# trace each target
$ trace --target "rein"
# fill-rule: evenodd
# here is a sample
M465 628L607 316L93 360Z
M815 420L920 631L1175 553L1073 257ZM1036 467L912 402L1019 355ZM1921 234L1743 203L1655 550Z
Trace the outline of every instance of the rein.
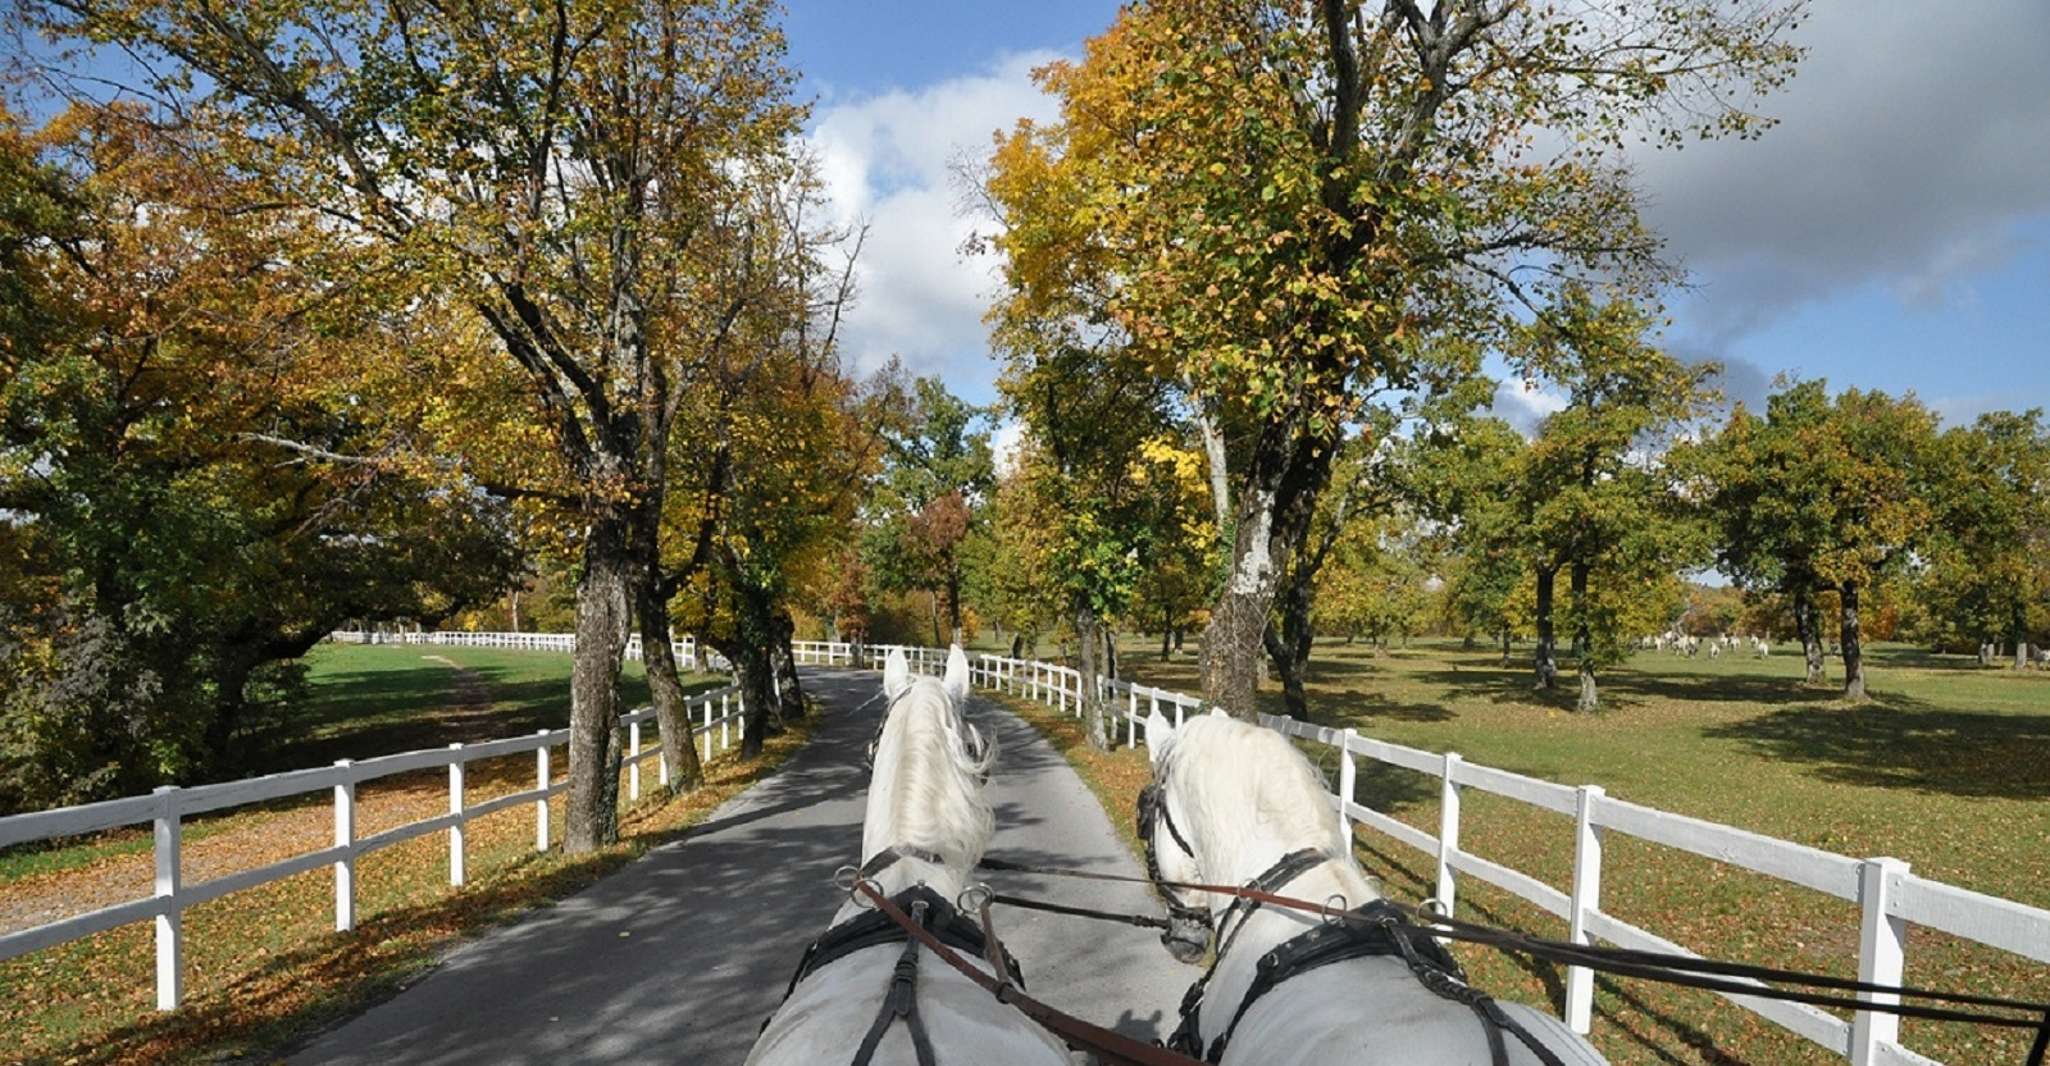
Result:
M993 976L964 959L865 879L856 881L854 888L880 912L899 926L912 939L907 942L921 945L1001 1002L1007 1003L1075 1049L1093 1053L1102 1061L1130 1066L1194 1066L1199 1061L1159 1046L1146 1044L1075 1017L1028 996L1011 983ZM983 908L983 921L988 924L987 908Z
M1767 966L1616 947L1602 947L1536 937L1521 932L1438 915L1405 904L1382 900L1406 924L1437 938L1479 944L1555 962L1703 990L1851 1010L2037 1031L2026 1066L2041 1066L2050 1052L2050 1004L2000 997L1869 982ZM1353 912L1336 912L1328 905L1245 886L1163 881L1142 877L1019 864L985 857L983 868L1080 879L1131 883L1237 897L1320 917L1327 923L1378 924ZM1904 1002L1876 1002L1822 992L1801 991L1801 987L1863 993L2017 1012L1999 1014Z

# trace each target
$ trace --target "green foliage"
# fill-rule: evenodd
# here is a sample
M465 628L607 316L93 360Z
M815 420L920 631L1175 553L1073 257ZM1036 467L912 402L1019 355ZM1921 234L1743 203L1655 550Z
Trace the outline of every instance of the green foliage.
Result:
M1929 617L1924 636L1941 645L2043 643L2050 634L2050 428L2039 409L2021 413L1999 412L1984 414L1971 426L1950 429L1941 436L1933 461L1938 470L1929 483L1935 517L1921 552L1920 597Z
M1841 588L1846 582L1866 588L1899 569L1931 531L1936 419L1919 401L1852 389L1832 398L1823 380L1795 382L1769 398L1763 418L1739 406L1715 436L1676 451L1699 511L1713 527L1717 566L1743 588L1787 592Z
M937 376L913 380L908 391L899 387L882 430L884 445L881 470L866 498L860 557L875 592L925 591L942 601L955 629L960 627L964 574L963 552L996 480L985 411L954 396Z

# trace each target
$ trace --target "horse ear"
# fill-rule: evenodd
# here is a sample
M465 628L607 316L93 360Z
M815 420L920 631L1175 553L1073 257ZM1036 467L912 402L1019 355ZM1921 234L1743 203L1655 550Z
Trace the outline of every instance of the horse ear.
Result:
M957 704L967 699L970 686L969 665L961 645L953 644L950 649L943 680L943 685L952 701Z
M1145 731L1146 743L1151 761L1157 765L1165 756L1168 748L1175 740L1175 728L1165 716L1154 710L1149 713L1145 723Z
M908 662L901 648L894 648L887 654L884 669L883 689L886 700L894 700L910 687L912 681Z

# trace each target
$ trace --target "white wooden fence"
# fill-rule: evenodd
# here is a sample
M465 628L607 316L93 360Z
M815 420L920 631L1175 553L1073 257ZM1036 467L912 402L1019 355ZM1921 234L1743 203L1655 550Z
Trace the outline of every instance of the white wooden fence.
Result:
M1608 797L1598 785L1569 786L1466 762L1455 752L1432 752L1264 714L1263 725L1339 753L1339 783L1330 800L1348 823L1363 825L1435 858L1435 897L1451 910L1461 874L1493 884L1564 919L1574 942L1604 941L1629 948L1690 954L1685 948L1601 910L1602 844L1607 833L1618 833L1678 849L1830 895L1861 908L1858 978L1875 983L1902 983L1907 926L1920 925L2050 965L2050 912L1920 877L1894 857L1857 859ZM463 881L463 825L478 817L528 801L535 805L537 850L548 847L548 798L568 787L550 776L550 749L567 742L567 730L410 753L194 788L163 788L152 794L0 819L0 847L146 822L155 825L155 895L0 936L0 961L145 918L156 922L158 1005L171 1010L180 1002L180 914L194 904L326 865L334 867L336 929L353 929L355 860L365 853L431 832L449 832L451 883ZM326 789L333 792L335 846L189 886L180 878L179 829L184 816ZM1563 889L1460 848L1460 795L1472 788L1542 808L1574 823L1575 851L1571 884ZM1861 1066L1935 1063L1899 1044L1894 1015L1859 1011L1849 1023L1811 1006L1732 994L1725 998ZM443 765L449 767L450 813L359 838L354 833L355 788L367 780ZM1435 836L1355 801L1358 756L1435 778L1442 802ZM982 654L970 664L973 684L1081 714L1079 671L1042 661ZM1202 701L1167 689L1102 679L1102 696L1124 723L1125 744L1139 743L1144 716L1158 709L1180 725ZM794 642L793 656L803 664L879 668L890 650L902 649L918 673L941 673L947 652L919 646ZM470 806L463 796L464 763L526 751L536 753L536 787ZM414 633L391 639L412 643L572 651L572 634ZM693 727L711 757L715 725L721 750L730 744L729 727L746 728L736 685L690 698L704 719ZM1592 1023L1593 973L1570 967L1564 1018L1583 1034ZM641 743L641 727L654 713L646 708L627 715L629 799L639 798L641 763L661 750ZM370 641L363 634L337 634L338 640Z
M1456 752L1430 752L1278 716L1260 715L1261 724L1339 753L1338 790L1330 798L1347 823L1365 826L1432 857L1436 864L1435 897L1451 912L1461 874L1495 885L1567 921L1570 939L1582 944L1599 940L1627 948L1692 955L1686 948L1601 910L1602 844L1610 832L1650 841L1833 896L1860 907L1858 979L1881 984L1903 983L1907 927L1916 924L2050 965L2050 911L1916 876L1907 863L1891 857L1854 858L1609 797L1599 785L1568 786L1467 762ZM1466 788L1502 796L1572 820L1575 844L1571 884L1562 888L1460 848L1461 794ZM1860 1066L1937 1062L1899 1045L1898 1017L1859 1010L1850 1022L1804 1004L1731 994L1727 999ZM1356 802L1357 758L1363 757L1435 778L1441 801L1438 830L1435 835ZM1036 700L1080 716L1080 672L1053 663L983 655L973 670L977 685ZM1126 745L1140 742L1145 715L1158 709L1180 724L1202 701L1165 689L1102 679L1106 710L1124 719ZM1564 1018L1577 1033L1591 1028L1595 975L1584 967L1569 967Z
M536 851L549 849L549 799L569 786L551 774L551 749L568 744L569 730L560 728L523 736L410 752L198 787L162 787L151 794L0 818L0 849L32 841L71 837L144 822L154 825L154 894L0 936L0 961L145 919L155 922L157 1008L175 1010L182 997L182 914L188 908L236 892L326 866L333 867L335 929L348 932L355 927L356 862L364 855L434 831L448 833L450 883L459 886L465 881L465 825L472 820L528 802L534 806ZM320 791L332 792L334 843L331 847L194 884L184 883L181 855L181 824L192 815ZM449 771L448 813L361 837L356 834L356 790L367 781L443 766ZM738 685L690 695L685 708L706 760L744 736L746 706ZM528 752L535 753L534 787L474 804L466 800L464 780L466 763ZM628 802L639 799L643 762L660 754L661 744L643 745L643 726L655 718L651 707L621 716L627 731L626 766ZM668 764L662 760L657 774L662 785L668 784ZM563 651L546 640L524 646ZM541 634L500 635L527 638L548 637Z
M328 636L335 643L366 644L401 644L498 648L569 653L575 650L575 633L463 631L337 631ZM699 664L699 648L693 637L685 636L672 642L673 653L678 661L688 664ZM702 663L704 668L722 671L730 669L730 664L718 652L706 649ZM642 637L638 633L629 635L625 653L626 659L636 661L643 659Z

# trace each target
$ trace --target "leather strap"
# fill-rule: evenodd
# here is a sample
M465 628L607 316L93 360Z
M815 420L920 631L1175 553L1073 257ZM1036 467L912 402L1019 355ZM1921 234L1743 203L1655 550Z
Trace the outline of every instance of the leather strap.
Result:
M855 890L868 898L876 908L901 926L905 932L961 974L1060 1038L1070 1048L1094 1053L1100 1062L1130 1066L1197 1066L1197 1060L1162 1047L1141 1042L1062 1012L1029 996L973 965L919 924L912 921L898 905L864 881L856 883Z

